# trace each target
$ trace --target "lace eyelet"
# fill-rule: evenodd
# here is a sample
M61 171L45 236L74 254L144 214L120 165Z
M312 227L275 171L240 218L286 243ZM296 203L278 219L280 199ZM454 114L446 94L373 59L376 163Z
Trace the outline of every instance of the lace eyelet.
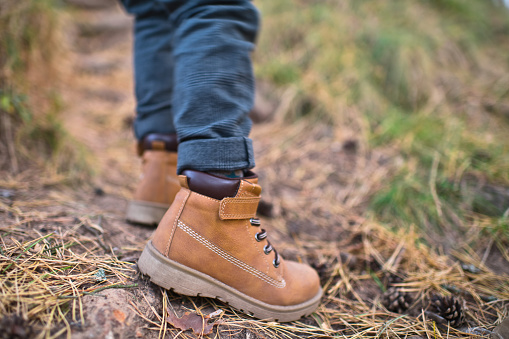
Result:
M277 251L275 249L274 251L275 257L273 261L273 264L275 268L278 268L281 262L280 256L279 255Z
M257 227L261 225L260 219L256 218L252 218L251 217L250 222L252 226L256 226Z
M267 238L267 234L265 230L263 229L262 228L261 232L255 234L255 238L258 242L262 241Z
M276 268L278 268L280 264L280 261L276 259L274 259L273 262L273 266Z
M266 255L270 254L271 251L272 253L273 247L269 244L268 244L264 246L263 250Z

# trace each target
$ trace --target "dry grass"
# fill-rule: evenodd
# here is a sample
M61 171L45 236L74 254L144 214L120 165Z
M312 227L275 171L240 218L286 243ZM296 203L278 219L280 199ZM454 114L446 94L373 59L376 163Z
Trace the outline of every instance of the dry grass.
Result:
M144 320L150 337L195 338L193 334L175 329L166 322L166 308L181 313L187 310L204 315L221 308L220 323L209 337L268 338L322 337L375 338L469 338L486 337L501 320L509 316L509 290L507 270L509 263L507 219L476 214L469 205L451 198L457 191L447 191L441 185L451 183L460 188L465 173L507 184L507 161L506 128L499 115L472 114L488 100L496 111L502 110L507 99L507 76L500 74L500 55L490 66L481 62L489 55L478 50L456 20L434 15L446 1L401 5L403 25L393 20L394 4L299 0L296 5L290 1L259 1L265 12L265 32L257 56L257 74L282 88L273 126L258 126L255 131L258 170L265 194L273 205L272 218L264 218L276 246L286 258L311 264L321 274L325 295L319 308L312 316L286 324L254 320L215 300L184 297L161 290L156 303L147 296L131 301L130 307ZM82 205L79 214L71 207L82 203L77 196L55 199L40 189L67 181L70 176L56 170L41 177L30 172L1 176L0 188L37 195L29 199L0 199L1 258L0 263L0 314L2 327L17 319L38 338L68 336L85 324L87 315L82 310L82 298L106 288L130 287L136 275L132 265L118 260L102 234L102 226L95 224ZM464 305L466 321L462 326L450 327L428 305L434 295L454 295ZM381 302L393 275L403 280L394 286L412 296L413 302L403 314L389 312ZM58 114L50 116L48 139L60 142L65 133L57 128ZM458 227L442 228L448 241L422 231L452 224ZM378 192L381 207L375 215L366 212ZM117 160L124 150L111 147L107 151ZM117 173L119 190L125 189L123 173ZM360 26L359 18L374 17L375 12L379 17ZM476 160L478 149L491 151ZM447 33L460 32L457 42ZM485 123L487 131L472 133ZM71 159L64 151L57 159ZM135 245L129 251L140 252L141 246ZM141 287L128 290L146 294ZM498 250L495 264L492 249ZM461 73L472 68L478 73ZM58 111L58 94L53 100ZM58 204L60 212L50 212ZM472 101L462 102L464 96Z
M367 221L354 227L349 238L337 244L326 242L314 242L299 252L304 258L311 258L319 252L322 257L322 264L331 264L326 271L320 271L323 278L327 276L324 288L325 293L321 305L315 313L300 321L285 323L268 322L251 319L212 299L188 298L161 291L163 299L163 309L172 304L177 305L185 300L187 306L183 309L205 315L217 309L223 310L217 331L208 337L224 337L235 334L240 338L250 337L257 338L333 337L342 338L407 338L413 335L423 338L468 338L487 337L498 323L509 315L509 291L508 276L487 269L482 261L466 249L456 253L456 258L437 255L424 246L419 246L417 234L401 232L398 236L377 225ZM390 274L397 274L404 277L404 282L397 284L402 290L411 294L415 302L405 314L390 313L381 303L384 278ZM457 328L450 327L436 314L430 310L429 301L432 295L453 295L460 300L465 310L466 322ZM165 321L165 312L159 313L153 309L150 316L139 313L147 322L151 330L158 333L161 339L168 332L171 337L194 338L192 334L173 329ZM467 263L480 269L471 273L459 263ZM357 243L352 243L353 238L362 239ZM375 271L371 270L370 266L379 268Z
M0 210L2 215L0 272L3 278L0 287L0 318L15 321L19 316L24 327L36 337L45 338L67 336L85 326L89 320L82 310L82 297L99 293L104 288L130 287L130 291L140 293L141 298L132 298L129 306L144 322L148 337L196 338L191 332L177 330L167 323L165 309L175 310L179 315L186 311L207 315L218 309L223 311L210 338L293 338L302 337L407 338L413 335L425 338L469 338L486 337L501 320L509 316L509 276L498 269L479 248L470 248L471 237L482 234L488 225L479 220L472 227L470 236L458 241L456 249L449 255L441 255L424 244L420 233L412 228L393 232L375 222L342 211L341 217L321 214L306 197L307 189L292 198L281 199L281 214L263 221L271 230L271 237L285 258L309 263L319 271L325 292L321 305L315 313L299 321L282 323L260 321L239 313L220 302L211 299L184 297L161 289L156 303L144 294L148 291L141 286L137 287L131 282L137 279L136 272L130 264L117 260L102 233L103 228L90 216L73 217L77 212L64 205L52 213L52 208L61 204L59 196L36 193L44 199L19 196L17 200L0 199ZM430 298L436 295L454 295L464 305L466 322L457 328L447 326L429 306ZM413 304L402 314L389 312L382 303L383 294L388 286L387 278L395 275L403 280L395 286L412 296ZM286 166L281 164L265 171L265 183L274 175L292 175L290 169L303 168L285 160ZM39 188L12 180L8 182L19 192L38 192ZM500 246L500 268L509 267L509 253L506 247ZM308 190L326 197L334 191L325 189L322 181ZM322 208L334 211L333 199L324 199ZM294 184L303 179L297 174L287 182ZM498 245L494 241L480 247L488 250ZM298 159L297 155L285 152L286 159ZM304 222L303 230L295 223L300 220ZM273 185L274 193L278 198L277 186ZM346 179L346 170L338 179ZM130 250L142 251L140 245ZM491 237L481 237L488 242Z
M67 226L76 221L73 217L56 216L45 213L22 213L19 208L12 208L0 203L0 210L5 213L10 213L16 216L17 222L1 226L0 271L2 278L0 285L0 316L4 319L0 326L8 336L13 326L9 323L20 319L28 337L43 338L71 336L71 327L75 328L85 324L82 308L82 296L92 295L109 288L135 287L137 285L126 285L135 271L132 264L119 261L113 256L101 254L104 250L104 245L99 238L85 236L80 233L80 227L99 231L100 226L94 224L85 217L71 227ZM26 226L35 223L43 225L42 231ZM39 206L48 204L41 200ZM45 225L61 225L56 227Z

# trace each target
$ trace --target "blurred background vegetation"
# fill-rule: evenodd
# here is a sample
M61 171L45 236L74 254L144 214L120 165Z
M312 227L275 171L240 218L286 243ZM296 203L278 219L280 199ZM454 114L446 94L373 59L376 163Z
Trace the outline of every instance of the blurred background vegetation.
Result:
M391 226L417 226L421 229L441 233L452 228L459 228L473 222L486 222L488 231L509 240L509 52L509 12L502 1L420 0L409 1L261 0L257 2L263 14L263 30L256 56L256 71L258 78L275 84L280 88L293 88L296 95L285 115L285 121L289 123L300 119L319 120L340 129L344 127L355 130L364 150L388 150L398 159L392 159L396 166L370 200L368 209L374 218Z
M63 174L68 178L76 179L87 175L88 171L83 147L74 141L63 127L60 117L63 109L63 104L58 93L59 68L55 64L55 58L60 62L66 57L61 42L58 11L62 5L61 1L53 0L2 0L0 4L0 96L0 170L14 175L31 169L44 170L46 175Z
M281 118L288 124L304 120L311 124L324 123L337 129L353 130L364 152L378 150L391 155L394 166L366 207L372 217L392 227L413 225L426 230L432 229L439 233L451 228L460 228L473 222L485 224L488 232L509 240L509 52L509 13L502 1L488 0L339 1L335 0L256 0L263 15L262 31L255 57L256 77L284 93L291 88L291 102ZM58 10L63 4L57 0L1 0L0 7L0 169L15 174L35 165L55 172L70 173L78 177L88 172L84 151L63 128L59 118L65 108L59 97L58 80L59 68L55 66L55 54L60 61L66 55L59 42L65 37L58 36Z

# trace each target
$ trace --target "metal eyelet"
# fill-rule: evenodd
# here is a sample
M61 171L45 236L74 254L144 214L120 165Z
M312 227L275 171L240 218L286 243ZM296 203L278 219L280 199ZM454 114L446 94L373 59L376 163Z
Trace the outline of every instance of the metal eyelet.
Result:
M258 242L262 241L267 238L267 232L263 229L262 228L261 232L255 234L255 238Z
M266 245L265 245L263 249L263 250L266 255L270 254L270 253L273 249L273 248L270 243Z
M277 251L275 249L274 251L275 257L273 261L273 264L275 268L278 268L281 262L280 257Z
M252 218L251 217L250 222L252 226L257 226L257 227L261 225L260 219L256 218Z

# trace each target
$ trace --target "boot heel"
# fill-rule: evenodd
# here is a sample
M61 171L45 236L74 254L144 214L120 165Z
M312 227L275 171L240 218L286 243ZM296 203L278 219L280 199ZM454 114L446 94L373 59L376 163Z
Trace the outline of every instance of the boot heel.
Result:
M157 225L165 214L169 207L168 205L152 202L138 201L134 200L129 202L127 209L126 217L127 221L134 223L149 225Z
M174 263L160 254L153 246L151 242L149 242L143 251L139 259L138 264L140 272L150 277L150 280L154 283L166 289L171 290L177 293L190 296L216 297L213 293L207 293L208 287L206 282L189 272L183 268L178 267L178 263ZM195 292L200 290L200 293Z

